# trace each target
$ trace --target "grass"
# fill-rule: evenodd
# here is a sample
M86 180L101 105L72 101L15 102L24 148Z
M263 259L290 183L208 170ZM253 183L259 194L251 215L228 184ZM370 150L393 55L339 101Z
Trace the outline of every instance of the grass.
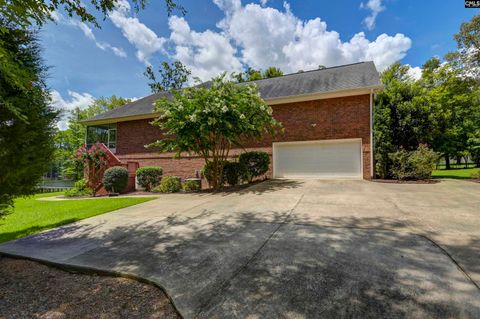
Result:
M462 179L466 179L473 178L470 176L474 173L478 173L480 170L480 168L458 168L456 169L452 169L448 170L444 169L434 170L432 174L432 177L437 178L443 178Z
M475 168L476 164L474 163L466 163L468 164L463 163L461 164L451 163L450 165L451 169L458 169L471 168ZM445 164L443 163L439 164L437 166L438 169L445 169Z
M90 217L148 201L155 198L151 197L125 198L127 197L70 200L60 201L47 201L37 200L41 197L48 197L61 195L63 193L50 193L48 194L40 194L27 198L19 198L15 200L15 205L12 213L8 214L5 218L0 219L0 243L10 240L22 237L48 229L70 223Z

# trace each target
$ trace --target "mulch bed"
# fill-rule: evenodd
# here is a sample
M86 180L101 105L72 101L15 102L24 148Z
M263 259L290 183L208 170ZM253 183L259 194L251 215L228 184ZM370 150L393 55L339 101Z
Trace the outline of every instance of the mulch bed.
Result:
M218 190L215 190L211 188L206 188L199 191L196 193L231 193L240 191L254 185L259 184L267 180L268 179L258 179L260 180L255 180L250 183L232 186L225 186Z
M29 318L52 319L75 318L99 318L103 319L118 318L180 318L167 297L162 290L154 286L130 279L86 274L72 273L27 260L0 257L0 318Z
M370 181L374 182L383 183L402 184L433 184L440 183L440 180L435 179L417 180L404 180L384 179L373 179Z
M212 188L208 188L208 184L204 181L202 182L202 186L203 188L201 190L187 193L197 193L201 194L216 193L229 193L236 192L240 191L249 187L263 182L269 179L263 179L255 180L251 183L246 184L231 186L225 186L218 190L213 190ZM127 196L136 195L159 195L163 193L148 192L146 191L134 191L136 192L132 192L120 195L119 197L122 197L122 195L129 195ZM182 193L186 193L183 191L179 192Z

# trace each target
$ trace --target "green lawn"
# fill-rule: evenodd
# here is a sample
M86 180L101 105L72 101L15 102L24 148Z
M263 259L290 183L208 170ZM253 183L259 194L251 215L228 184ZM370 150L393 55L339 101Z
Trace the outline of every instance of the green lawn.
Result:
M51 193L49 194L39 194L32 197L16 199L14 209L12 213L7 215L4 219L0 219L0 243L51 228L115 210L141 203L154 199L154 197L122 198L123 197L111 198L86 199L59 201L48 201L36 200L39 198L60 195L62 193Z
M452 169L448 170L442 169L433 171L432 177L437 178L445 178L462 179L466 179L471 178L471 175L475 172L479 172L480 168L470 168L466 169L464 168L462 169Z

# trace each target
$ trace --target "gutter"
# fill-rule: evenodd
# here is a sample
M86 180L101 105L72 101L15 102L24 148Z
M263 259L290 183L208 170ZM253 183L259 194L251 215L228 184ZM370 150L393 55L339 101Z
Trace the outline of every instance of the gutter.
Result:
M156 112L141 114L133 115L129 115L117 117L105 118L89 120L90 119L80 121L80 123L87 126L90 125L94 125L111 124L119 122L147 119L153 119L159 116L161 114Z

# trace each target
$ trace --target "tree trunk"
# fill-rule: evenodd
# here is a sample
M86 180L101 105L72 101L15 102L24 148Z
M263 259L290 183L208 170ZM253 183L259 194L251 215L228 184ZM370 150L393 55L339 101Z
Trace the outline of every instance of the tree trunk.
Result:
M449 154L446 154L445 157L445 167L447 170L451 168L450 163L450 158Z

